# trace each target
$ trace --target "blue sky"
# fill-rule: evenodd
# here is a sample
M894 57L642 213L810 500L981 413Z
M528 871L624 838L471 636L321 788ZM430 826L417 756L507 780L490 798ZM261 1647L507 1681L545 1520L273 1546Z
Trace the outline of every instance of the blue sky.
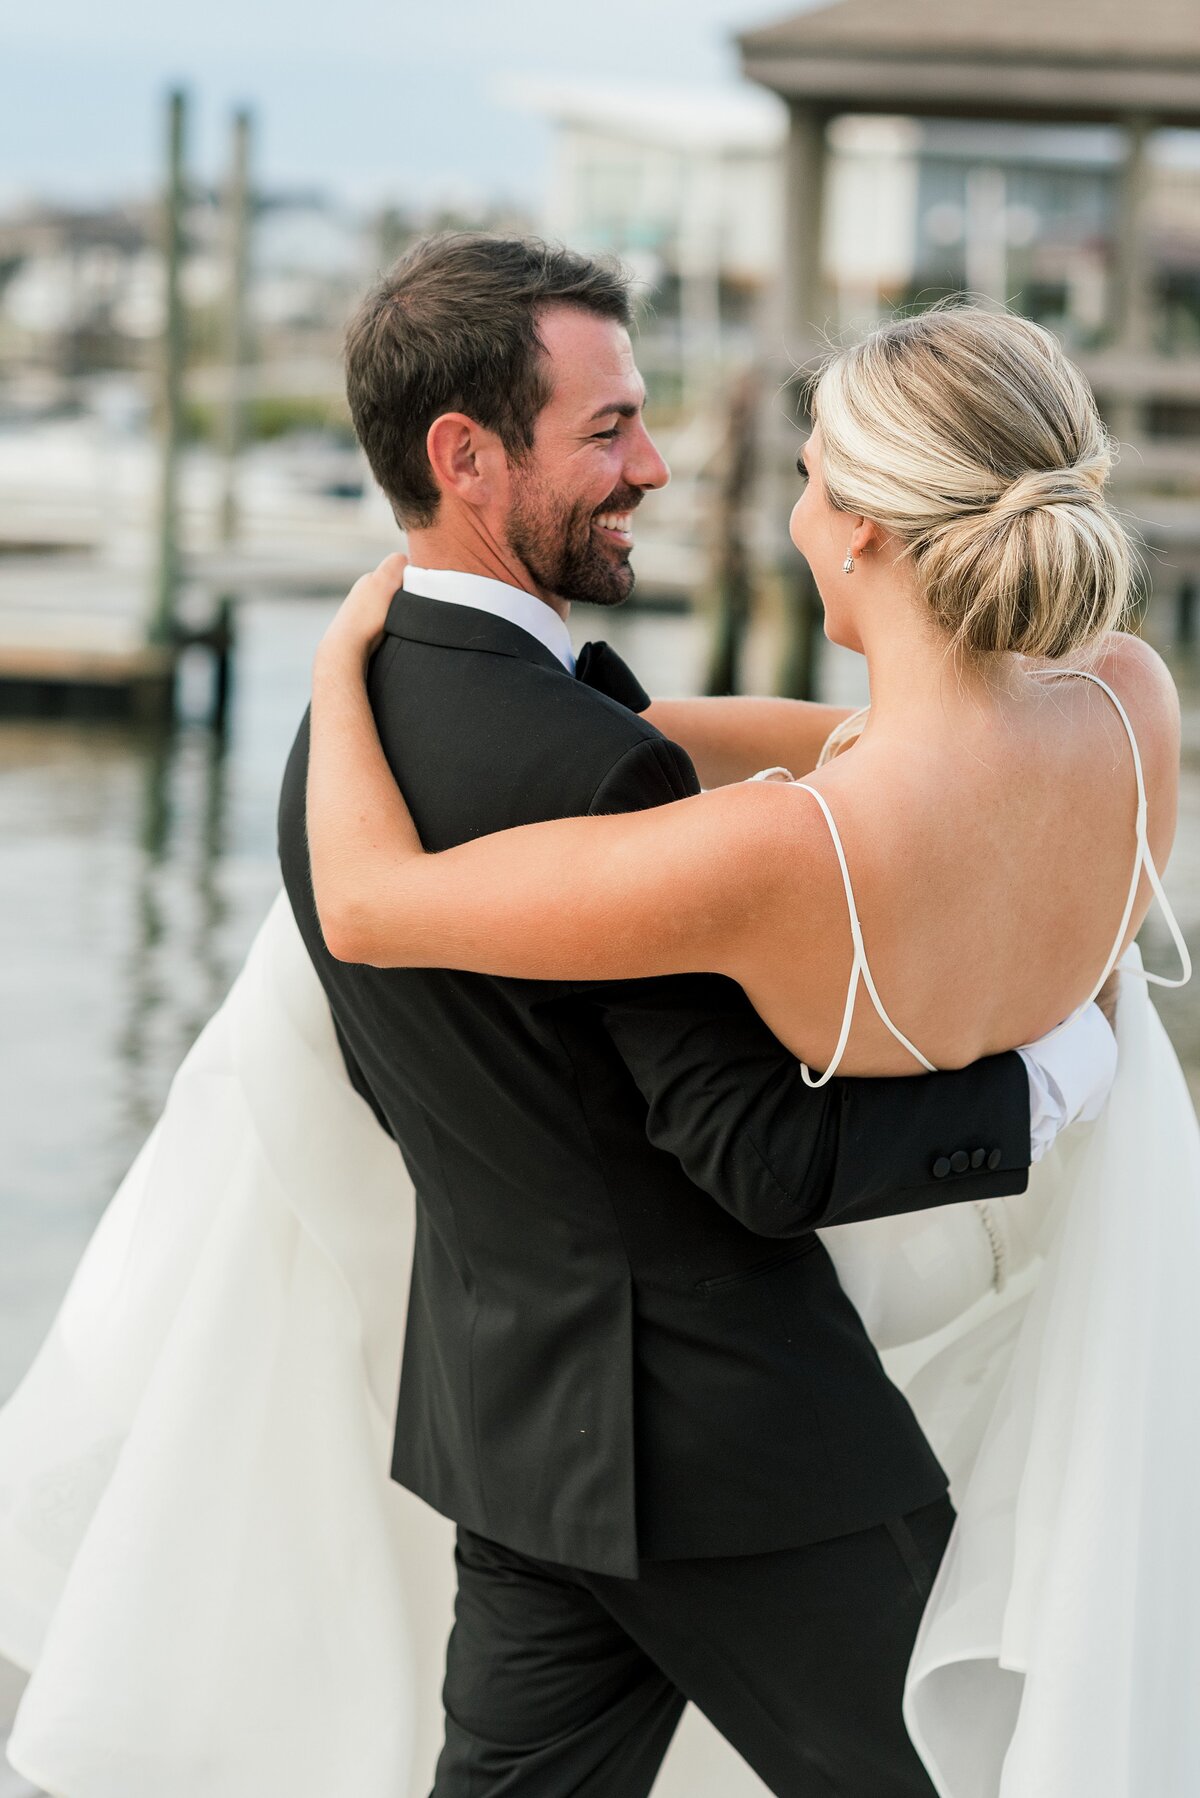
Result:
M319 185L361 200L396 196L428 200L456 193L536 198L544 168L547 128L503 98L508 81L519 74L709 87L737 80L731 33L798 9L794 0L609 0L595 8L570 0L409 0L339 0L337 5L294 0L286 7L257 0L208 0L173 6L158 0L62 0L8 0L0 30L0 203L24 196L87 200L146 190L155 179L160 155L160 94L169 82L183 81L194 93L193 165L200 175L216 175L224 160L225 121L232 106L245 100L259 109L261 177L273 184Z

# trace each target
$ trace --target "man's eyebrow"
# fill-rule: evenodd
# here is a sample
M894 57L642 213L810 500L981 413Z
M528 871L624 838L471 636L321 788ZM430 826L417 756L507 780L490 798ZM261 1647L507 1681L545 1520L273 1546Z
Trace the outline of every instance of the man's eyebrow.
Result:
M602 407L593 413L587 422L595 422L602 418L614 415L626 418L634 418L638 416L645 404L645 394L640 401L636 403L629 401L616 402Z

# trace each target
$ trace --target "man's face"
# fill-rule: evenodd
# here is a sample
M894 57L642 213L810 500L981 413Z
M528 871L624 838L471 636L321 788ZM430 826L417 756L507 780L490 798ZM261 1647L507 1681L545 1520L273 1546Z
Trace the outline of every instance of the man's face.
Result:
M539 330L549 365L552 396L537 419L533 448L527 461L511 467L511 502L506 524L509 543L542 591L564 600L617 606L632 592L633 513L647 490L665 485L670 473L646 431L642 415L646 390L635 365L628 333L621 325L576 307L555 304L540 315Z

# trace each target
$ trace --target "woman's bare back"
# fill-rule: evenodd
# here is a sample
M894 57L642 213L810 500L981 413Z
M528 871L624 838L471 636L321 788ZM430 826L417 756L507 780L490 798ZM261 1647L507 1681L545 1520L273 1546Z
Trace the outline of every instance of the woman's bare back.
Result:
M1042 1035L1092 994L1113 950L1136 860L1137 788L1133 753L1120 713L1096 683L1049 670L1036 695L979 723L978 737L939 755L935 738L898 755L894 745L865 739L806 781L824 797L841 839L861 923L864 949L882 1004L899 1029L935 1067L955 1067ZM839 1038L854 955L844 884L830 828L815 796L799 784L778 790L773 804L806 886L788 917L777 897L739 976L760 1013L782 1039L817 1070L828 1066ZM1158 656L1132 637L1112 637L1088 669L1110 685L1128 714L1142 756L1148 804L1148 843L1156 864L1164 865L1173 840L1177 802L1178 712L1173 686ZM840 1070L849 1074L908 1073L919 1065L884 1024L861 987ZM1120 947L1133 939L1153 896L1144 870ZM785 804L804 816L787 818Z

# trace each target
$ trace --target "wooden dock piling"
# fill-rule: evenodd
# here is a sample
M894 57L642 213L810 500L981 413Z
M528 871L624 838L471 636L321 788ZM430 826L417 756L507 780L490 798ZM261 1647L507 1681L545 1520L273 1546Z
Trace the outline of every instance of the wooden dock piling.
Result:
M251 208L250 159L252 122L249 110L241 109L234 115L230 172L225 194L225 231L228 271L224 326L224 352L227 371L221 437L223 464L219 532L221 544L229 545L237 541L239 521L237 490L239 460L246 436L246 385L250 361L247 305Z
M132 566L114 566L101 543L89 554L71 545L21 545L11 540L0 564L0 714L130 716L168 724L175 716L178 661L185 648L202 647L213 656L212 716L223 723L230 693L236 592L208 572L213 552L192 553L185 571L180 542L180 456L184 431L184 379L187 349L182 277L186 246L188 98L178 89L167 95L166 168L161 221L165 297L155 418L158 455L157 491L148 529L155 534L149 578ZM249 162L251 117L243 110L234 119L232 169L228 192L229 297L226 335L229 387L223 423L224 483L218 511L216 559L228 571L238 534L236 471L244 436L244 392L248 347L246 296L250 221ZM185 620L180 605L186 572L191 616Z
M151 644L170 649L175 645L180 571L178 536L179 490L179 454L183 432L183 377L186 349L181 280L184 245L185 172L184 165L187 100L183 90L174 90L168 98L167 177L162 219L165 296L165 316L161 343L158 424L160 451L160 471L158 521L158 549L149 633Z

